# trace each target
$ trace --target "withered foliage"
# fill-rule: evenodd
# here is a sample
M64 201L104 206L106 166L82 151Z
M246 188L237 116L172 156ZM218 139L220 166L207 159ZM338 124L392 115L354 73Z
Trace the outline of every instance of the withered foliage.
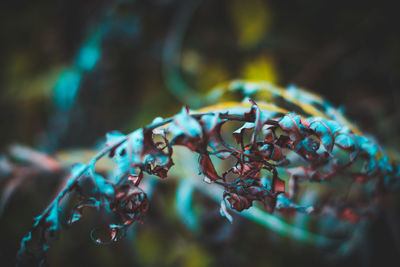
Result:
M199 169L204 177L204 182L216 184L224 188L221 204L221 214L232 220L228 212L228 207L238 212L248 209L258 202L270 213L276 210L295 212L321 213L323 206L303 207L295 203L296 195L300 183L304 181L317 182L328 182L339 176L370 187L373 183L368 195L359 198L356 203L349 202L335 205L325 203L337 218L356 223L360 218L373 214L376 205L385 193L399 186L400 169L383 153L374 140L355 134L345 125L336 121L320 117L302 117L294 113L283 114L263 110L252 100L250 110L234 109L224 112L191 113L186 107L177 115L168 119L157 118L152 124L126 135L115 132L108 134L105 148L87 165L80 164L74 167L69 182L56 198L40 216L36 217L32 228L22 241L18 257L20 262L45 262L45 253L61 229L79 220L86 208L93 208L111 215L113 222L106 227L93 230L91 235L94 241L100 243L116 241L123 236L125 229L133 223L141 221L148 208L148 199L141 186L148 173L165 179L170 169L174 164L172 158L174 146L184 146L199 155ZM95 171L96 162L106 154L115 161L116 168L111 178L106 178ZM225 140L222 129L225 124L234 121L242 122L242 127L232 132L236 144L231 144ZM214 163L216 158L233 161L233 165L222 172ZM289 174L289 180L279 176L283 169ZM77 203L71 208L71 199L75 199ZM359 167L351 168L356 162Z

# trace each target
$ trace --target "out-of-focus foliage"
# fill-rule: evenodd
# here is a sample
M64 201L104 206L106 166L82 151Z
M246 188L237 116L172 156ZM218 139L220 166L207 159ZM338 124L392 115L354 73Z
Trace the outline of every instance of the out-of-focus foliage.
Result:
M269 4L265 1L259 0L255 0L248 3L239 0L235 0L229 5L229 9L232 19L233 23L235 27L238 38L238 43L240 48L248 49L258 45L267 34L269 30L271 21L271 13L269 9Z
M275 64L272 58L267 56L259 56L256 60L250 61L244 65L242 73L242 77L249 80L264 80L268 81L272 83L276 83L278 79L277 78L277 73Z

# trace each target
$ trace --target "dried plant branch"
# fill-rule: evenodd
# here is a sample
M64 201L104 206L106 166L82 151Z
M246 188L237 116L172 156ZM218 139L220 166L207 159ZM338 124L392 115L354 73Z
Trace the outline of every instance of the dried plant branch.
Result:
M91 233L93 240L99 243L114 242L122 237L126 228L135 222L141 222L148 208L147 196L140 186L145 174L166 178L169 170L174 164L172 159L173 147L183 146L199 155L199 168L204 177L204 182L217 184L223 189L220 213L232 221L228 208L241 212L253 206L254 202L260 202L268 213L272 213L276 210L324 214L329 213L339 219L356 223L364 217L373 216L376 204L388 192L398 186L400 178L398 165L390 162L388 158L374 141L352 132L349 127L333 120L319 117L304 118L294 113L283 113L276 109L261 109L254 101L250 100L250 108L246 109L239 105L224 112L219 112L214 108L201 113L191 113L187 107L174 117L166 119L157 118L152 124L126 135L115 132L107 135L106 147L93 158L86 166L82 164L75 167L67 185L41 215L35 218L35 222L30 232L23 238L18 256L20 262L35 259L44 264L45 254L63 225L67 226L79 220L85 208L90 207L107 212L116 220L105 229L109 240L98 238L97 229ZM343 174L349 179L365 185L367 194L358 201L353 203L349 202L338 205L327 204L314 207L297 205L294 201L299 184L303 181L326 182ZM115 176L108 180L95 171L95 164L106 155L114 159L116 166ZM237 146L225 142L221 127L232 120L243 123L242 127L232 133ZM224 160L230 157L236 164L221 173L213 162L213 156ZM317 241L325 238L316 236L298 229L291 232L300 239ZM74 207L68 218L64 218L66 213L66 203L73 194L78 194L79 202ZM244 213L261 221L266 216L253 209ZM33 233L38 233L39 237L38 247L33 249L31 245ZM285 181L280 174L281 168L290 175L289 181ZM293 155L299 156L301 164L293 167ZM350 167L361 162L361 167L355 170ZM90 181L92 185L89 189L84 181ZM287 231L284 225L279 231ZM375 181L372 185L367 181Z

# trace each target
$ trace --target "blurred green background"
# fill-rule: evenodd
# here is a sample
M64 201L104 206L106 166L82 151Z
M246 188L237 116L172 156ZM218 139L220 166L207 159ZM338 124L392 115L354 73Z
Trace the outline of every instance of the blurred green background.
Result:
M125 133L151 122L154 117L174 115L185 103L194 108L201 106L201 97L217 84L233 78L267 80L283 86L294 84L320 94L337 106L342 106L350 119L358 122L361 129L373 135L390 150L398 150L400 142L400 89L400 36L398 30L398 12L394 5L366 1L358 2L231 0L149 0L145 1L55 0L2 0L0 6L0 115L1 126L0 151L5 153L10 144L23 144L49 153L72 148L91 148L101 141L106 132L118 129ZM202 234L191 233L177 218L174 200L175 183L166 181L159 186L151 201L151 208L144 225L138 225L132 237L111 246L100 247L89 241L88 232L96 216L89 217L63 233L49 253L49 263L53 266L239 266L245 265L274 266L332 264L318 248L306 246L279 236L238 216L232 226L220 217L217 205L200 195L195 195L195 200L203 203L196 208L209 210L202 220ZM58 180L45 178L35 180L13 197L0 218L0 258L2 266L14 265L16 251L23 234L29 229L33 217L38 215L52 197ZM384 232L371 231L371 258L364 262L358 254L338 261L343 264L397 266L390 258L397 253L389 239L382 243L389 234L378 218L374 227Z

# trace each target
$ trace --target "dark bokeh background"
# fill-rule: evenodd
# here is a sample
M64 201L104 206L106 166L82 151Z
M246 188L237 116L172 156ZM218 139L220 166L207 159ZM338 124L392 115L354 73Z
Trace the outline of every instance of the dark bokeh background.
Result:
M243 78L267 79L283 86L294 84L318 93L338 106L343 106L349 118L358 122L361 129L373 135L390 150L399 150L400 92L400 36L398 30L398 11L394 5L386 5L378 2L274 1L251 0L247 1L181 0L116 1L40 0L3 0L0 5L0 149L4 152L11 143L23 144L49 152L70 148L93 147L108 131L116 129L127 132L148 123L156 116L167 116L176 113L183 104L181 92L174 87L190 88L200 94L205 94L213 85L230 79ZM320 263L329 263L317 249L283 239L276 242L279 237L252 223L239 218L233 226L225 229L215 206L198 196L214 213L203 219L204 230L202 235L196 235L187 230L174 216L172 208L174 183L161 185L152 201L152 208L145 224L138 227L133 243L124 242L100 249L87 238L90 220L65 232L49 254L49 262L54 266L88 265L111 266L141 265L146 266L175 265L188 266L239 266L252 263L257 266L285 266L295 263L302 265ZM1 233L0 258L5 266L12 265L19 240L28 229L33 217L39 213L50 199L57 184L44 177L13 198L0 219ZM390 232L371 231L370 259L363 261L358 254L339 262L357 265L370 263L397 266L390 259L396 252ZM54 89L63 71L72 69L81 76L76 96L68 108L60 107L54 96ZM82 69L76 59L83 46L95 37L99 31L101 36L93 47L100 55L94 66ZM178 71L186 84L171 82L174 64L167 49L168 45L176 48L181 55ZM385 221L379 218L374 225L376 229L385 229ZM231 231L230 237L218 238L218 231Z

